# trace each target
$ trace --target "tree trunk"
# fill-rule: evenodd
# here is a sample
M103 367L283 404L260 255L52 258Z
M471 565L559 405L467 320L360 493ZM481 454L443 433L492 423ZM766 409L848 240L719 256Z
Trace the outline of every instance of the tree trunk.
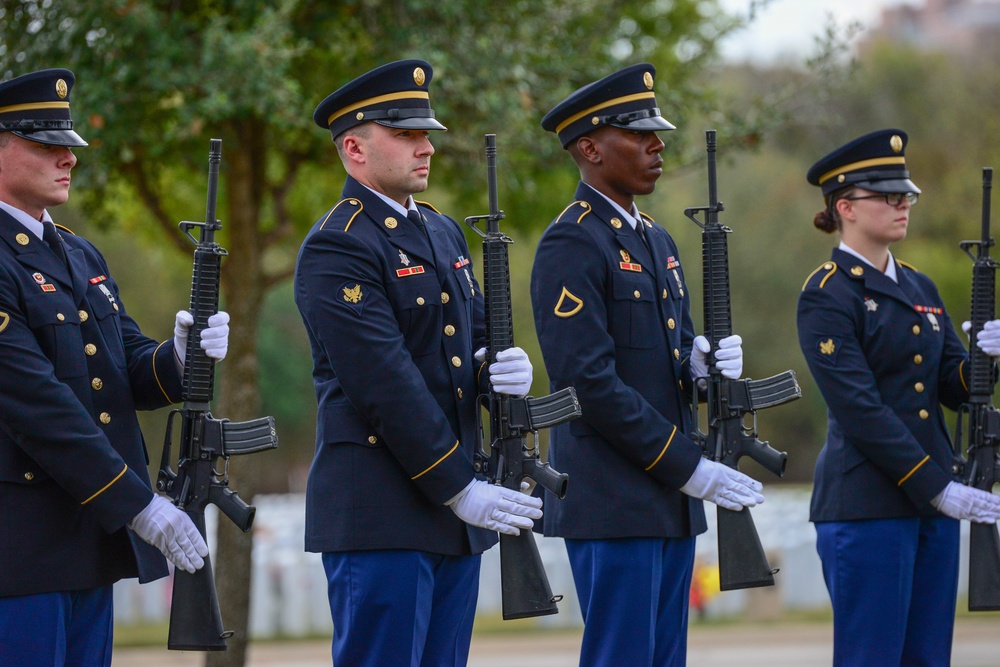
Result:
M237 422L261 417L256 340L256 332L263 300L263 272L258 223L264 186L264 130L255 123L242 123L237 128L236 145L223 146L223 169L226 175L228 220L223 220L223 228L227 235L229 256L223 263L224 308L231 316L228 354L221 367L224 383L218 416ZM206 667L242 667L246 661L250 599L252 532L244 534L220 513L215 560L215 579L225 628L235 633L227 642L227 651L206 653ZM231 459L230 485L246 502L251 503L260 483L268 451Z

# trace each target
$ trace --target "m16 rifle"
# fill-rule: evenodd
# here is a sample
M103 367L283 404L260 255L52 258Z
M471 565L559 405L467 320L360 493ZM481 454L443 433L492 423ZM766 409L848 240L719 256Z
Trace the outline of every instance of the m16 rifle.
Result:
M956 448L963 445L963 425L967 424L968 444L964 464L965 484L990 493L1000 478L1000 464L997 459L1000 442L1000 412L992 404L996 379L994 362L976 343L985 323L995 319L995 277L997 262L990 255L990 247L995 244L990 235L990 201L992 182L992 168L983 168L983 186L981 241L961 241L960 246L973 260L971 308L969 400L958 410L955 441ZM1000 537L996 524L971 522L970 528L969 584L968 607L970 611L1000 610ZM978 249L975 255L970 251L974 247Z
M787 455L774 449L766 442L757 438L756 410L780 405L801 397L801 390L792 370L761 380L724 378L715 364L713 351L707 381L707 433L700 432L695 399L695 431L691 438L700 445L709 459L737 469L741 457L748 456L777 476L783 476ZM716 131L710 129L707 134L709 206L686 208L684 214L702 229L703 265L704 333L714 352L722 339L732 335L727 236L733 230L719 222L718 213L725 209L717 196L716 151ZM718 507L717 516L720 586L722 591L774 585L773 573L763 549L748 507L738 512ZM695 215L704 211L705 223L699 221ZM744 421L749 414L753 424L748 427Z
M214 239L214 232L222 228L216 217L216 206L219 168L221 161L221 139L212 139L210 143L207 208L205 222L181 222L180 227L195 245L190 311L194 319L187 341L182 389L183 408L172 410L169 416L156 488L171 497L176 505L187 513L202 535L206 536L204 508L213 503L245 533L251 529L256 507L247 505L228 484L229 456L248 454L274 448L278 445L273 416L237 423L213 417L209 411L214 392L214 362L200 347L201 335L208 326L208 318L218 311L222 257L228 254ZM168 642L168 649L214 651L226 649L226 639L234 633L223 628L211 562L206 556L204 566L193 574L176 569L174 575ZM170 466L174 421L178 416L181 423L176 473ZM201 229L199 240L190 233L196 227Z
M485 452L481 417L475 468L492 482L517 491L525 478L530 478L562 500L567 491L568 476L553 469L539 458L536 435L538 429L547 428L580 416L581 410L574 388L567 387L551 395L539 398L509 396L492 390L479 398L480 405L488 410L490 417L490 452ZM496 166L496 135L486 134L486 145L489 215L466 217L465 222L483 238L483 281L488 352L487 362L495 362L497 353L514 346L508 250L512 240L499 230L499 221L505 217L498 205ZM500 534L502 614L504 620L525 618L558 613L557 603L563 596L553 596L533 534L530 530L522 530L518 536ZM485 231L478 229L476 222L486 220Z

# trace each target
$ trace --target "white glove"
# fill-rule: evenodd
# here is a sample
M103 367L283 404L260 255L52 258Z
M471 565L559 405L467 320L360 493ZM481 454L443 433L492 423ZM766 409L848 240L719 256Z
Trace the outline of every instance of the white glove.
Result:
M445 503L463 521L472 525L516 536L520 534L520 529L530 530L533 526L533 520L542 518L541 499L494 484L474 479L465 489Z
M1000 320L992 320L985 323L983 328L977 335L977 344L980 349L988 355L992 357L996 357L1000 356ZM962 325L963 330L968 336L971 330L971 321L965 321Z
M140 538L159 549L164 556L180 569L192 573L204 566L204 558L209 552L207 545L195 525L184 511L179 509L163 496L154 494L152 501L131 521L129 526Z
M762 489L761 483L726 465L703 458L699 462L693 474L680 491L690 496L710 501L726 509L739 511L746 507L752 507L763 502L765 498L759 493Z
M512 347L497 353L497 360L489 366L492 387L498 393L517 396L525 395L530 391L533 369L527 354L520 347ZM486 359L486 348L481 348L474 355L475 359L481 362Z
M721 373L723 377L733 380L739 379L742 373L743 359L741 336L732 335L720 340L718 348L715 352L716 367ZM708 353L712 350L709 341L703 336L697 336L693 341L693 346L690 364L691 376L696 379L709 376L708 363Z
M209 317L207 321L207 326L201 333L200 345L208 357L220 361L225 358L228 348L229 324L230 318L227 312L221 311ZM187 342L189 330L194 322L194 318L188 311L182 310L176 314L174 334L174 344L175 354L182 367L185 363Z
M965 520L982 523L996 523L1000 518L1000 497L979 489L950 481L943 491L929 502L943 514L954 519Z

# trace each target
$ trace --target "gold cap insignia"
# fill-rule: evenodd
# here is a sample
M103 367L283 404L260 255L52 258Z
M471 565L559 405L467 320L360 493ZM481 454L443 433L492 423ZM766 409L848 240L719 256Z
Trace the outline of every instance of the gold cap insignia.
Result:
M845 175L843 174L841 174L837 177L838 183L844 183L846 179Z
M419 86L423 85L426 79L424 71L421 67L414 68L413 77L414 83Z
M864 270L860 265L856 265L850 269L853 276L859 276L863 275L864 271Z
M364 113L359 111L356 115L356 119L359 121L363 120L364 118Z
M389 229L394 229L398 226L398 221L393 217L389 216L384 221L384 225Z
M622 222L619 218L615 217L613 217L610 221L611 226L616 229L620 229L622 226Z
M61 78L56 81L55 88L57 96L61 99L67 98L68 92L68 84Z
M600 122L600 118L597 116L593 116L591 120L592 125L598 125Z
M652 90L653 88L653 77L651 73L647 71L643 75L643 82L647 89Z
M630 255L625 249L621 249L620 252L623 262L630 263L631 260Z
M901 152L903 149L903 143L901 137L898 135L893 135L890 139L890 146L893 151L897 153Z
M15 238L16 242L20 245L24 246L29 244L30 241L28 236L23 233L18 233Z

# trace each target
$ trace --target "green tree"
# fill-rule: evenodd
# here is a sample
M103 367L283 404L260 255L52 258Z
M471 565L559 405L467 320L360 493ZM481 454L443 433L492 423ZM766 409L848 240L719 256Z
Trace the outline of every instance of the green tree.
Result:
M528 229L546 223L555 212L548 186L576 178L566 170L552 170L553 162L566 165L555 142L541 138L538 122L545 111L574 88L629 63L648 60L658 67L658 92L665 116L677 123L718 105L714 89L701 76L714 59L716 41L741 22L722 13L716 2L696 0L566 0L484 3L473 0L350 0L322 3L293 0L108 0L59 3L48 0L10 0L0 6L0 73L4 78L42 67L69 66L78 76L72 102L80 131L92 143L80 165L74 202L97 224L113 228L125 217L154 223L133 229L138 236L191 252L175 226L203 203L204 157L209 136L224 140L219 216L225 223L219 240L231 252L223 271L224 302L233 319L225 386L217 412L235 420L259 416L257 331L266 294L291 276L299 237L336 199L341 179L329 141L311 122L311 111L326 94L363 71L392 60L420 56L435 65L435 108L452 131L439 137L433 193L465 210L480 212L484 199L478 174L483 132L498 132L502 152L505 208L533 211L532 215L511 217L512 226ZM209 654L208 664L240 665L245 661L251 538L227 527L218 532L218 585L227 625L237 630L227 653ZM744 108L720 115L720 136L759 136L779 119ZM250 498L258 488L264 456L242 458L232 469L233 486ZM672 143L668 160L685 162L685 142Z

